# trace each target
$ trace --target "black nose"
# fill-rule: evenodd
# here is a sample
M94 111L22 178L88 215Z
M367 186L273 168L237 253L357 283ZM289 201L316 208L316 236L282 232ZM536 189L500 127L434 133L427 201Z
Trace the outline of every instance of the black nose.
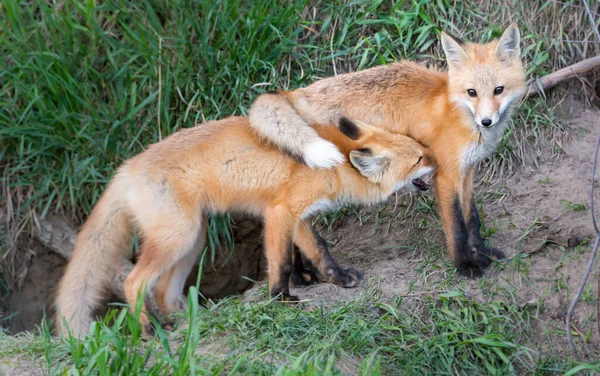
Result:
M492 122L492 120L488 118L486 118L482 120L481 123L484 127L488 127L491 126Z

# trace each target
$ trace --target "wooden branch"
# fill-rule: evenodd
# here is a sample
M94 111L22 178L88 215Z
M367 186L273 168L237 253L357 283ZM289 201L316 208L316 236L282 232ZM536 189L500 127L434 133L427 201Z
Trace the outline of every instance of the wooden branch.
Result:
M586 59L580 62L564 68L540 78L534 79L529 81L525 96L526 98L543 92L571 78L587 73L600 66L600 56Z
M49 216L45 219L41 219L35 218L35 225L33 229L33 236L42 244L68 261L72 258L75 240L77 233L69 223L63 218L59 216ZM111 280L109 291L117 297L121 302L126 302L123 287L123 282L133 268L133 263L128 260L123 260L123 266L115 274Z

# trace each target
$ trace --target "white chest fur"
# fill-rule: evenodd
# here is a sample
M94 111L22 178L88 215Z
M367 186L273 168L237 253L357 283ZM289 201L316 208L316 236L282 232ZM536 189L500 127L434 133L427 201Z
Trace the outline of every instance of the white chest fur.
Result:
M504 122L495 125L495 126L489 129L478 129L479 138L478 141L469 145L464 149L461 160L461 169L464 171L473 166L477 163L491 155L495 150L503 135L508 123Z

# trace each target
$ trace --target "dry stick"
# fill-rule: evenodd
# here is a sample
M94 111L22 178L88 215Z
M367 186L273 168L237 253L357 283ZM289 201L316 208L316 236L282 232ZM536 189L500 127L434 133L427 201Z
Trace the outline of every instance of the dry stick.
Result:
M549 74L540 78L529 80L525 97L527 97L542 93L560 83L572 78L586 73L600 66L600 56L589 58L582 61Z
M76 231L62 218L58 216L50 216L45 219L35 218L35 225L33 230L33 234L36 239L49 249L63 257L69 262L72 257L76 235ZM133 264L128 260L124 259L122 267L116 271L110 283L109 290L114 295L121 301L127 301L123 289L123 283L125 279L129 274L133 268Z
M594 182L598 156L598 152L600 145L600 136L596 146L594 157L594 161L592 170L591 191L591 210L593 226L596 233L596 239L594 247L585 273L576 295L571 304L567 313L566 328L568 341L574 357L578 361L580 360L576 348L574 344L571 330L572 324L572 318L575 308L581 297L583 291L596 258L596 254L600 243L600 232L597 226L594 208L594 198L595 182Z

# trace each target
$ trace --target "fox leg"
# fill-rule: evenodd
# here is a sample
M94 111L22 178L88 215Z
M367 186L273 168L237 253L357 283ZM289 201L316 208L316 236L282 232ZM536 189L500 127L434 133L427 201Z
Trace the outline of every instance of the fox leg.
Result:
M292 246L292 238L294 227L296 220L295 216L283 205L274 205L266 208L265 213L265 243L266 255L268 263L268 282L271 299L279 296L282 301L298 301L298 297L290 295L289 288L289 281L292 270L292 262L291 258Z
M295 287L308 286L312 284L318 283L318 278L314 271L315 267L309 259L303 258L300 250L298 246L294 245L292 249L292 262L293 266L291 274L290 279L294 286Z
M474 168L470 168L462 182L461 199L461 205L465 221L468 237L468 249L471 250L479 261L479 265L484 268L488 267L492 263L492 258L500 260L505 258L504 253L496 248L490 248L486 247L481 237L480 230L480 219L473 196L473 188Z
M326 242L319 234L315 232L308 220L304 220L298 224L296 229L294 242L306 257L315 267L324 279L332 283L345 287L356 287L363 278L361 273L352 268L346 269L342 269L335 261L329 252Z
M169 314L177 311L185 307L186 303L185 295L183 290L187 279L192 269L198 262L199 255L205 246L208 223L208 216L204 214L201 220L201 225L197 240L191 251L180 260L170 269L161 276L156 286L155 298L158 306L163 314Z
M147 296L143 305L140 320L145 334L151 335L154 331L148 314L153 314L163 326L164 320L154 307L154 291L157 281L163 272L172 268L182 259L187 257L192 250L197 238L201 226L199 217L198 219L181 222L175 220L173 225L165 226L157 225L150 228L142 228L143 241L140 256L132 271L126 279L123 285L125 296L132 312L135 310L139 296L146 290Z
M461 189L462 181L446 174L439 168L434 177L434 181L438 205L443 225L449 252L454 261L455 266L460 274L472 278L477 278L482 276L483 272L483 268L480 264L479 260L469 246L469 237L461 203Z

